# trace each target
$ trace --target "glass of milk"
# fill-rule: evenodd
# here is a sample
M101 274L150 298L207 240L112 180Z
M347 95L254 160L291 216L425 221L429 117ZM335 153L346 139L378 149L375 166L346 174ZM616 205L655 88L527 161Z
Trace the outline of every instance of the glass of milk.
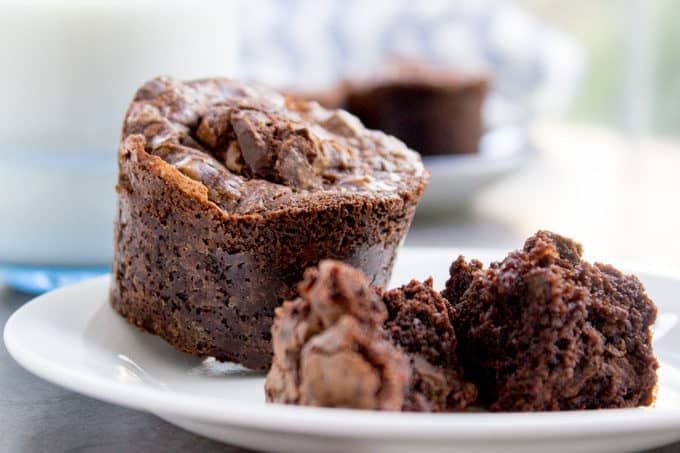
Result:
M235 76L238 41L237 1L223 0L182 1L86 0L11 0L3 3L0 21L0 60L4 69L0 72L0 231L0 271L10 283L17 271L41 269L61 273L38 289L48 289L77 270L96 268L107 269L111 257L113 223L115 212L116 153L124 113L136 89L145 81L157 75L169 75L184 79L218 76ZM27 283L18 285L31 289Z

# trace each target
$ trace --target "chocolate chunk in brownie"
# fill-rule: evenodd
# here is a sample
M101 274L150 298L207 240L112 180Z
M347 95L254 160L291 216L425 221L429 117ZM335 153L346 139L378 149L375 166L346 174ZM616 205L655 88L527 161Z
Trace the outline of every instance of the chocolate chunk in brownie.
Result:
M386 310L378 294L369 288L364 276L360 271L338 262L327 260L320 263L318 269L308 269L298 289L300 297L284 304L276 310L276 318L272 330L274 359L264 387L269 402L331 407L346 407L362 409L401 410L410 377L409 362L405 355L385 337L382 325L386 317Z
M444 294L454 306L454 324L459 343L458 354L467 376L478 384L481 401L493 411L527 411L632 407L652 404L654 397L658 364L653 354L650 327L656 319L656 307L647 295L641 282L634 275L626 275L608 265L582 261L582 246L572 240L547 231L540 231L527 240L522 250L511 252L503 261L494 263L487 269L479 269L477 264L466 265L460 258L451 266L451 276Z
M423 283L413 280L408 284L384 293L383 298L388 311L388 318L385 324L387 335L406 352L411 362L412 368L411 386L407 394L404 409L416 411L435 411L462 410L475 401L477 394L476 385L463 381L463 372L457 360L457 341L451 318L451 306L434 288L431 277Z

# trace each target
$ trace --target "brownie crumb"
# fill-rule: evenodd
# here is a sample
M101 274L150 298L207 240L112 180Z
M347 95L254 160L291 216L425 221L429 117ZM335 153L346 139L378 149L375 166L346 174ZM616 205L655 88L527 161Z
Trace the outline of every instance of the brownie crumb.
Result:
M272 402L330 407L387 410L398 410L402 408L410 376L409 362L406 356L386 338L381 327L387 313L378 293L370 289L366 280L360 271L342 263L327 260L321 262L318 268L308 268L298 290L300 295L296 300L287 302L277 309L272 332L274 351L273 363L265 384L267 400Z
M632 407L651 404L654 399L658 364L653 354L650 327L656 319L657 309L637 277L624 274L610 266L582 261L582 246L572 240L547 231L540 231L527 240L522 250L511 252L503 261L494 263L486 270L459 257L451 267L451 276L442 294L453 304L454 324L459 343L458 355L468 377L478 385L480 401L492 411L533 411Z
M457 301L467 289L472 281L473 274L482 268L483 266L481 262L473 259L468 263L463 256L459 256L451 265L449 270L450 276L449 280L447 280L445 289L441 293L443 297L450 301Z

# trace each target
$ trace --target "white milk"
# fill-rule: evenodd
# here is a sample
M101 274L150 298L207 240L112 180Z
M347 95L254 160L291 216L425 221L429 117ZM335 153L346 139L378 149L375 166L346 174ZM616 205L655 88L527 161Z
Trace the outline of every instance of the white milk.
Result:
M175 1L90 0L52 1L27 0L3 2L0 14L0 176L0 225L0 262L54 264L84 264L105 263L110 259L112 227L115 205L115 168L114 159L124 112L135 90L147 79L162 74L188 79L215 76L235 76L238 34L235 2L227 0Z

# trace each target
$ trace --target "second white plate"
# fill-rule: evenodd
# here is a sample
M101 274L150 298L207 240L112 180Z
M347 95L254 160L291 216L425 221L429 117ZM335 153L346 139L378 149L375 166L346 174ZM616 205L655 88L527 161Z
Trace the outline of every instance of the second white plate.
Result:
M486 132L482 138L479 154L457 155L425 156L422 161L431 172L431 182L418 207L419 214L453 210L471 201L478 192L489 185L520 169L529 162L536 152L533 148L524 129L517 127L499 127Z

